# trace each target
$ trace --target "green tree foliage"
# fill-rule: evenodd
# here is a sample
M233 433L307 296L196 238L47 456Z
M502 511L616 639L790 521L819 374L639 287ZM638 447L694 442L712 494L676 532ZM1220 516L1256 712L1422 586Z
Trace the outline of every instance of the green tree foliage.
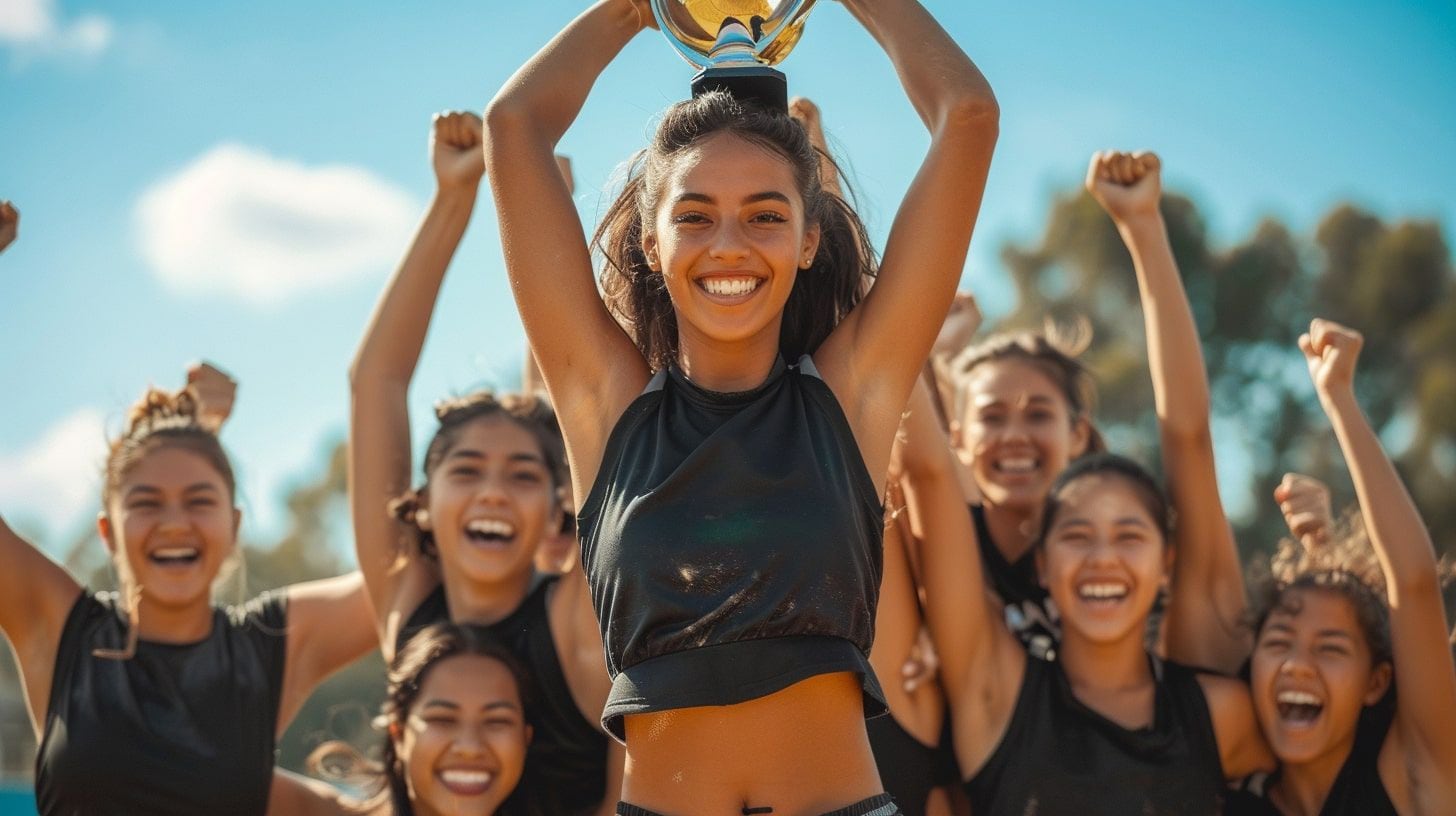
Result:
M1317 404L1294 341L1314 316L1333 318L1364 331L1367 339L1357 387L1363 405L1387 442L1442 551L1456 551L1456 377L1456 287L1449 248L1437 223L1409 220L1389 222L1347 203L1325 215L1311 236L1298 236L1277 220L1266 219L1234 246L1212 246L1203 219L1190 199L1166 194L1162 210L1202 337L1214 401L1215 441L1223 466L1248 477L1232 483L1225 473L1225 502L1252 509L1234 519L1245 554L1268 549L1286 531L1271 493L1286 470L1302 471L1328 481L1338 496L1353 496L1327 422ZM1009 245L1001 252L1017 289L1017 306L993 329L1039 327L1048 316L1059 321L1086 319L1095 333L1088 359L1102 388L1098 419L1117 448L1156 464L1153 405L1132 262L1112 223L1089 196L1080 192L1055 199L1043 236L1032 246Z

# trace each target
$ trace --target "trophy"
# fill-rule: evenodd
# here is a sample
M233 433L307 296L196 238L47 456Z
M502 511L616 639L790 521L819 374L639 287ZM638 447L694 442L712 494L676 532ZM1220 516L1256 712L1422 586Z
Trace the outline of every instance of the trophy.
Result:
M659 27L673 47L690 63L702 69L691 81L693 96L720 89L742 100L752 100L774 109L787 110L788 95L785 75L771 67L785 57L801 37L805 18L816 0L651 0L651 6Z

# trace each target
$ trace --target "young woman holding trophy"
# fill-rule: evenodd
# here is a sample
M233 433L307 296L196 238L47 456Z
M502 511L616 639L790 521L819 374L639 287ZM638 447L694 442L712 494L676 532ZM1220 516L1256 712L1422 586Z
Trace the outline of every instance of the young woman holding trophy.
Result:
M926 11L914 0L843 3L886 49L932 138L927 157L896 218L873 291L865 292L875 270L860 222L843 200L820 191L818 156L788 111L714 92L671 107L598 232L607 303L594 286L589 248L553 158L553 147L576 117L597 75L654 17L641 0L601 0L570 24L508 82L486 112L486 157L513 291L567 440L586 568L614 682L602 719L628 747L621 814L667 813L894 814L875 771L862 717L883 710L883 695L867 662L880 569L881 495L894 429L940 323L961 273L997 133L998 108L986 80Z

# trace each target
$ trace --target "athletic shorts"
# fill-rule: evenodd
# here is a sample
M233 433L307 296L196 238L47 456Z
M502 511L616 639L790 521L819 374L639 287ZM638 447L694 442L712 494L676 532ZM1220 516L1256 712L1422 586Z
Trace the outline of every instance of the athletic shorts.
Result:
M824 814L821 816L901 816L901 812L889 794L881 794ZM617 816L661 816L663 815L625 802L619 802L616 809ZM743 816L754 816L758 814L774 814L772 807L750 807L742 809Z

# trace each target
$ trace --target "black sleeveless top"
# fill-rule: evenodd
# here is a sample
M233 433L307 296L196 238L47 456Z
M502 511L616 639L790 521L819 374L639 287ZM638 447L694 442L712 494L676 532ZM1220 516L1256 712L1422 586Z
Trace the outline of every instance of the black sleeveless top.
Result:
M835 397L806 356L793 368L778 360L765 383L747 392L719 393L700 388L675 369L661 371L624 412L609 437L598 477L578 516L583 559L601 629L613 686L602 718L610 733L624 740L622 716L696 706L734 704L762 697L819 674L850 671L862 677L867 716L885 712L883 697L868 660L882 568L882 507L849 425Z
M1036 566L1034 549L1030 549L1014 562L1008 561L994 541L982 505L972 504L969 508L975 527L985 578L1002 602L1006 625L1034 657L1049 659L1055 657L1055 648L1061 637L1059 614L1047 591L1041 586Z
M1088 816L1139 814L1166 816L1207 816L1220 813L1225 786L1211 716L1194 670L1171 663L1153 664L1159 675L1155 695L1154 723L1150 728L1130 730L1110 721L1077 701L1059 663L1028 656L1024 680L1004 736L984 765L965 785L975 816L1084 814Z
M1378 759L1393 721L1395 712L1395 696L1392 688L1378 703L1363 709L1357 724L1355 739L1351 752L1343 764L1320 811L1320 816L1399 816L1379 775ZM1246 781L1244 788L1232 796L1224 812L1230 816L1278 816L1279 811L1266 796L1274 778L1256 779Z
M511 800L522 801L530 812L565 815L592 812L606 796L607 758L607 737L591 722L583 717L573 697L558 658L548 619L547 604L548 589L558 581L560 576L538 576L530 592L515 611L496 623L480 627L492 632L526 667L535 690L531 723L535 732L527 752L527 773ZM434 623L450 620L444 589L440 585L413 612L398 635L397 650L415 634Z
M134 657L121 660L94 657L91 650L124 648L129 627L114 595L85 592L72 607L60 638L43 735L36 760L36 794L39 813L51 816L83 814L260 816L266 810L274 766L275 733L283 681L286 644L286 595L269 592L241 606L215 609L212 631L200 642L178 645L139 641Z

